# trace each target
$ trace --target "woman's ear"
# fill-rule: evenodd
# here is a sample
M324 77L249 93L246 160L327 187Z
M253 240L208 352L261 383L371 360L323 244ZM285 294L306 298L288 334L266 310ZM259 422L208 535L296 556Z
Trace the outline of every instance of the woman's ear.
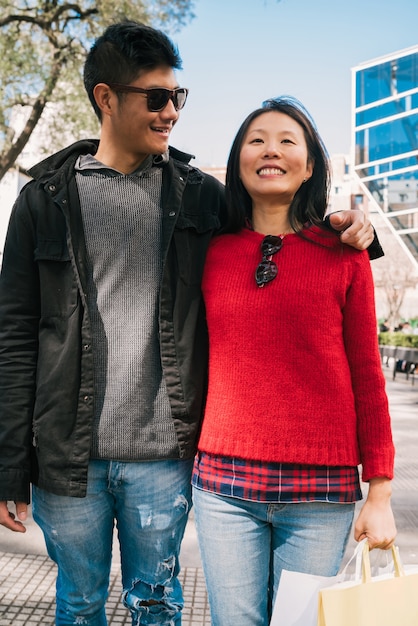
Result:
M309 159L307 163L306 172L305 171L304 182L303 180L304 183L311 178L312 175L314 170L314 161L310 159Z

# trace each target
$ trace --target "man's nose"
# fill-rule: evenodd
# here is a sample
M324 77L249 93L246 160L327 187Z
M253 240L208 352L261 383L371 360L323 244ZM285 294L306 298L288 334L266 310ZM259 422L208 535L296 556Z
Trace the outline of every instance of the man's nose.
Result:
M167 103L165 107L160 111L160 116L164 118L164 119L177 120L179 116L179 112L176 110L173 102L171 98L170 98Z

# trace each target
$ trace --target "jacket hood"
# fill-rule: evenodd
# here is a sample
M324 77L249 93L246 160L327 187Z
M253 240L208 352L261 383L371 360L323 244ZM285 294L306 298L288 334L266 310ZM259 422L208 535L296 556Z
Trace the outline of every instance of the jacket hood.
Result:
M34 178L38 179L46 175L50 175L54 173L69 161L75 162L80 155L89 154L94 155L97 151L99 144L99 139L90 139L78 141L48 157L29 169L28 174ZM170 146L169 153L171 157L186 164L188 164L195 155L188 154Z

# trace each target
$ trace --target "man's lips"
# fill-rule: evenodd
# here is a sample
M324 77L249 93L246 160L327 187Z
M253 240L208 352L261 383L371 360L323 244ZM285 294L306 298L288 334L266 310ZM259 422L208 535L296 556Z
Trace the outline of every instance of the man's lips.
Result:
M157 132L163 135L167 135L168 136L170 134L171 130L172 127L152 127L153 132Z

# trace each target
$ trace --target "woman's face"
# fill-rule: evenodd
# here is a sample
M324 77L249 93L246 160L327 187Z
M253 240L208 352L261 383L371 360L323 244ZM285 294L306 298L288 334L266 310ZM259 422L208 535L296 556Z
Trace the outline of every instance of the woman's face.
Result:
M249 126L241 147L240 158L240 176L243 184L253 201L277 201L281 204L290 204L301 185L312 175L313 167L308 158L308 152L303 129L294 119L283 113L275 111L269 111L258 116Z

